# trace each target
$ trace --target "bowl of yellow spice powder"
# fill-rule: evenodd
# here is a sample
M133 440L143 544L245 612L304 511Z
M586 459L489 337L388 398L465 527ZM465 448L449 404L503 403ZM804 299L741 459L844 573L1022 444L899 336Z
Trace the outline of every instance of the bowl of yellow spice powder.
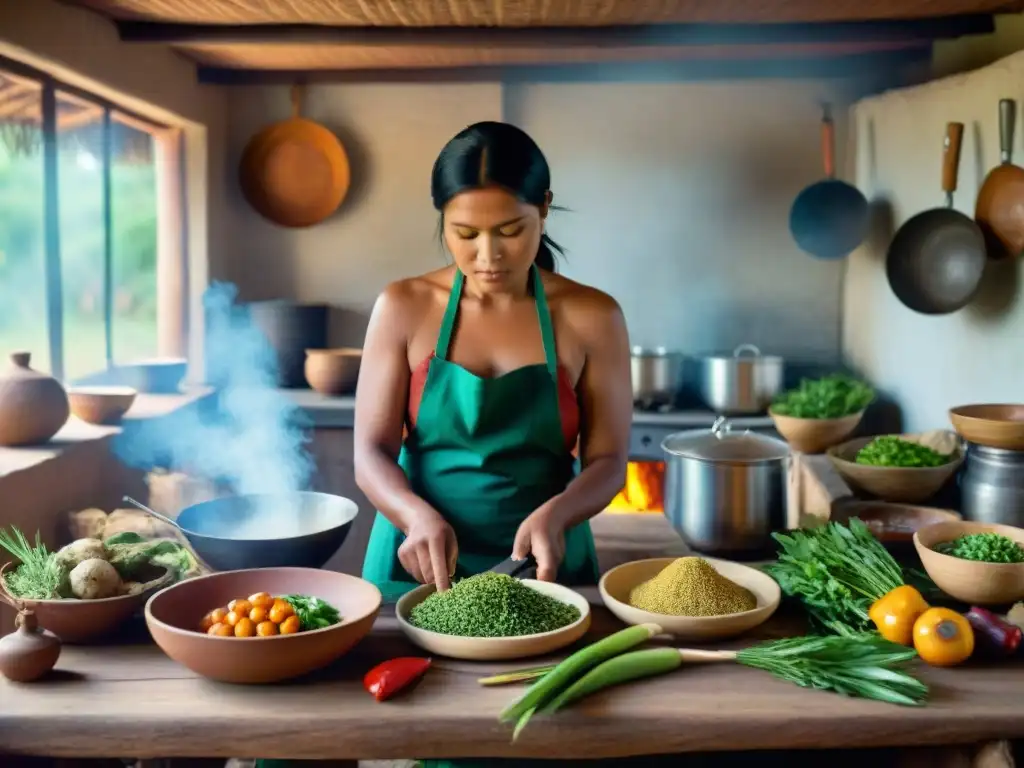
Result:
M667 633L686 640L712 640L735 636L755 628L769 619L780 604L781 590L773 578L755 568L730 561L691 556L678 558L656 558L626 563L605 573L598 587L606 607L623 622L633 625L651 623L659 624Z

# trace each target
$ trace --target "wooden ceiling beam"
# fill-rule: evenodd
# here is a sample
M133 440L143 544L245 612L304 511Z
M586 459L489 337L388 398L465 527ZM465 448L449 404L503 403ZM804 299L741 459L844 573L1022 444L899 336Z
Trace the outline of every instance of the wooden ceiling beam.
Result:
M931 59L931 45L923 45L899 50L848 55L785 58L701 59L556 65L439 67L323 70L269 70L199 66L197 72L200 83L230 86L263 85L282 85L300 83L352 83L367 84L392 83L557 82L640 82L794 78L801 79L849 78L883 83L883 87L890 87L908 70L927 72Z
M473 46L632 47L678 45L736 45L761 43L864 42L949 39L966 35L986 34L994 31L994 21L990 15L967 15L932 19L821 23L747 24L664 24L599 27L528 27L515 29L492 27L478 28L456 27L330 27L310 25L250 25L234 26L125 21L116 23L121 40L128 43L155 43L175 45L228 45L319 44L393 47L412 46Z

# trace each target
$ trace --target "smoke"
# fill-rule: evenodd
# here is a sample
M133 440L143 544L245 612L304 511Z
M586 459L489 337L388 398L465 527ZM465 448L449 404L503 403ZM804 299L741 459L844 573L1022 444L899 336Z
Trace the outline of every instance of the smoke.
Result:
M218 391L208 407L183 409L167 417L135 422L140 426L123 432L113 449L125 464L143 468L158 465L193 473L220 482L237 494L294 492L307 489L315 465L306 449L307 435L301 410L277 387L277 363L272 348L263 333L251 322L246 308L234 304L238 289L230 283L214 283L204 293L207 383Z

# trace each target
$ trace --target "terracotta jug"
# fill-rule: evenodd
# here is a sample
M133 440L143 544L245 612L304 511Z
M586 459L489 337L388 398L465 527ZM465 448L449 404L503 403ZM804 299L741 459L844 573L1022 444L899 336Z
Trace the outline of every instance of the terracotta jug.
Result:
M54 436L66 422L70 416L69 402L65 389L57 379L30 368L30 352L18 352L10 355L9 365L4 369L0 369L0 446L20 446L44 443Z

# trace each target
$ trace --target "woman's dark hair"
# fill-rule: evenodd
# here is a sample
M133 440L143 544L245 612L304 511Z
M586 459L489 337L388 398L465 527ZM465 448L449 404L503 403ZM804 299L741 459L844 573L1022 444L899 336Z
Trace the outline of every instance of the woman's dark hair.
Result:
M445 205L459 193L492 185L504 188L524 202L540 207L547 203L550 190L550 170L542 151L528 134L511 124L492 121L475 123L462 130L444 146L434 164L431 179L431 194L435 209L442 212ZM563 249L543 233L535 262L537 266L550 271L555 270L555 253L564 254Z

